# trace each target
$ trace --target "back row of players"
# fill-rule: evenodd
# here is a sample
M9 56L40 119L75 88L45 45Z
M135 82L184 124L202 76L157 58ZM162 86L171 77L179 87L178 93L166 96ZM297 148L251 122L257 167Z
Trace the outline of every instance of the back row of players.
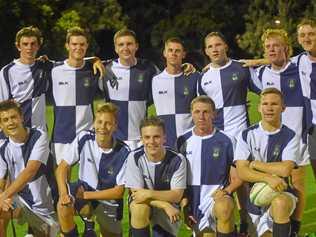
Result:
M69 53L68 59L61 63L34 61L42 40L38 29L31 27L24 28L17 34L16 45L20 53L20 58L3 68L0 79L1 87L0 100L14 99L21 104L25 120L27 126L37 126L45 129L46 123L44 118L45 104L45 94L50 92L53 99L55 120L52 139L53 151L60 168L68 156L79 132L92 127L92 102L98 86L103 90L106 99L119 106L116 138L124 141L133 149L139 145L140 137L139 131L140 121L145 117L147 105L154 101L157 114L165 121L167 145L174 146L176 138L192 126L192 118L190 114L190 103L199 93L209 95L214 101L217 114L212 120L217 128L234 137L248 126L247 121L246 98L248 88L257 93L268 87L276 87L284 93L286 108L282 115L282 122L294 130L301 139L300 154L296 158L296 162L299 167L292 171L292 180L298 199L297 207L292 217L293 234L297 233L304 206L304 177L308 156L305 136L312 126L313 110L313 77L313 62L316 49L316 31L315 22L305 19L298 27L298 39L307 52L298 56L293 62L290 61L291 49L286 33L281 30L267 30L263 36L263 46L270 65L254 69L245 68L239 63L228 58L227 53L228 47L224 37L218 32L209 33L205 39L205 51L211 61L209 68L204 74L193 73L184 77L181 66L185 53L184 46L179 39L173 38L166 41L163 55L166 59L166 69L157 75L157 68L147 61L135 58L138 46L134 32L127 30L121 30L114 35L115 50L119 58L105 64L106 74L104 81L93 77L91 63L83 58L89 43L84 31L78 28L69 30L66 40L66 47ZM155 169L155 159L154 164L146 162L141 167L149 173L143 177L148 179L145 186L132 185L131 188L149 188L156 185L156 173L162 172L166 166ZM171 198L173 202L179 202L179 194L156 194L160 198L147 197L143 191L134 190L132 196L136 199L160 200L161 196ZM83 190L90 191L108 188L107 177L100 181L96 181L92 184L80 184L78 190L84 194ZM59 191L62 207L68 207L67 193L69 188L59 182ZM21 190L14 186L14 192L5 191L0 197L0 204ZM208 209L209 202L203 211L203 204L196 209L200 217L195 216L194 221L199 220ZM62 216L58 216L63 232L72 231L73 223L63 226ZM85 141L93 140L93 132L80 142L76 151L81 151ZM203 203L202 199L207 196L201 190L194 203ZM215 146L211 154L215 157L220 157L221 149ZM271 154L281 154L284 146L276 146ZM114 165L108 164L110 169L103 172L109 175L115 174ZM181 184L169 184L169 188L182 189ZM90 155L85 162L96 164ZM133 217L131 224L138 231L139 223L133 224ZM158 223L156 230L161 232L162 223ZM31 194L30 207L34 205L34 198ZM256 147L258 153L263 152L264 148ZM145 137L142 133L142 141L146 149ZM290 113L296 113L297 117L294 120ZM19 181L17 172L13 182ZM116 181L118 185L123 181L119 177ZM103 228L110 232L117 233L110 228ZM147 149L156 149L151 143ZM96 165L91 170L100 171ZM168 188L162 184L157 189ZM92 194L94 200L102 199ZM169 233L175 234L175 232L167 229ZM309 141L314 142L311 134ZM311 158L315 156L311 149ZM91 177L92 171L86 171ZM4 139L8 144L11 139ZM188 157L190 152L183 153ZM87 217L86 224L91 220ZM141 210L133 213L143 213ZM208 175L201 175L207 179ZM110 146L105 148L111 151ZM28 188L30 194L34 193ZM203 230L204 225L198 230ZM7 145L3 145L5 151ZM73 160L66 164L72 164Z

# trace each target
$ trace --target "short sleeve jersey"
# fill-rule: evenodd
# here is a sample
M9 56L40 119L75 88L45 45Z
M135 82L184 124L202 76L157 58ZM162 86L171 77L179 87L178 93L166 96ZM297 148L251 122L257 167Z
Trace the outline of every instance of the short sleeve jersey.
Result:
M27 204L36 212L43 215L48 215L54 212L53 198L52 194L53 188L56 188L56 184L53 175L53 159L50 155L48 138L46 133L37 129L30 129L28 140L24 143L14 143L11 139L7 139L0 149L0 178L8 177L12 181L16 179L25 168L27 165L28 161L34 160L41 162L41 166L35 175L18 194L22 197Z
M166 152L165 157L162 161L158 162L151 162L147 157L143 146L131 152L127 160L127 165L126 169L125 182L126 182L125 186L129 188L141 188L158 190L186 189L186 160L181 154L177 153L170 148L166 148Z

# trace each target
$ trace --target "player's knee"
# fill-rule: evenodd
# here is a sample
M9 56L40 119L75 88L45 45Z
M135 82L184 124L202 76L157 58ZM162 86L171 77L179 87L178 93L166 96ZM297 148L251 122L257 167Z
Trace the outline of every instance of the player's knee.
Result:
M141 227L141 228L146 226L149 225L150 208L149 205L145 204L137 204L133 202L130 205L131 219L131 223L133 227L137 228Z
M288 218L290 215L293 208L293 203L292 198L285 194L280 194L273 199L271 203L271 213L273 218L275 219L284 218Z
M216 218L221 221L227 222L228 221L232 219L230 218L233 218L234 207L234 203L232 198L228 197L223 197L223 198L216 200L214 208Z

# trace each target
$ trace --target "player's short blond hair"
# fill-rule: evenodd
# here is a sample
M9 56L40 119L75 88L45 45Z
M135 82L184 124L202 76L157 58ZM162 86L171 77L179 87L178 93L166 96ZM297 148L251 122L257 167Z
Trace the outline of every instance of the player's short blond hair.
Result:
M96 109L96 117L97 115L97 114L108 113L112 114L115 118L117 120L119 109L116 105L110 102L106 102L108 103L103 103L97 104Z
M16 111L17 111L20 116L23 116L23 113L19 103L18 103L15 101L11 99L9 100L7 100L0 102L0 113L12 109ZM0 116L0 120L1 122L1 118Z
M114 45L115 44L117 39L124 36L129 36L133 37L136 43L138 43L137 41L136 34L135 32L129 29L125 28L122 29L116 32L113 38Z
M152 117L145 118L141 121L139 129L140 129L140 134L142 130L142 128L150 126L160 127L163 131L164 134L165 132L165 125L163 120L155 116L150 116Z
M260 94L260 98L261 98L266 95L269 94L274 94L279 96L281 100L281 102L283 106L285 105L284 96L282 92L276 88L270 87L272 88L267 88L263 90Z
M287 47L287 51L286 54L287 58L290 58L293 53L293 50L291 45L290 40L286 31L282 29L268 29L262 34L261 39L263 47L264 48L265 41L270 38L279 37Z
M204 41L204 45L206 45L206 42L208 38L215 37L219 37L228 47L227 41L225 37L222 33L217 31L212 31L214 32L211 32L205 36Z
M209 97L205 95L200 95L202 96L198 96L193 99L190 104L190 109L192 112L194 104L199 103L209 104L212 110L214 111L216 110L214 101Z
M16 45L19 45L22 37L36 37L38 44L41 46L43 42L43 39L41 31L40 32L39 28L32 26L27 26L29 27L24 27L17 32L15 39Z
M297 31L298 31L300 27L304 25L308 25L312 27L313 28L315 28L316 26L316 20L311 18L303 18L297 26Z
M76 26L69 28L67 31L66 39L66 43L69 43L70 42L70 38L73 36L82 36L86 38L87 42L89 42L89 36L87 32L82 28L78 26Z

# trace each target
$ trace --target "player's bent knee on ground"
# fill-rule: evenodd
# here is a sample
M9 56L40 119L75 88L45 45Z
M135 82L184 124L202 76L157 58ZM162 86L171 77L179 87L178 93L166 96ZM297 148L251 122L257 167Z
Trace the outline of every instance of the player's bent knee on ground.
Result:
M272 200L270 209L271 211L271 215L275 223L285 223L289 221L289 218L292 213L293 208L294 210L295 204L293 200L288 194L283 193L277 196Z
M133 202L130 205L131 219L131 223L132 227L137 228L143 228L149 225L150 223L149 217L150 215L150 206L146 204L137 204Z

